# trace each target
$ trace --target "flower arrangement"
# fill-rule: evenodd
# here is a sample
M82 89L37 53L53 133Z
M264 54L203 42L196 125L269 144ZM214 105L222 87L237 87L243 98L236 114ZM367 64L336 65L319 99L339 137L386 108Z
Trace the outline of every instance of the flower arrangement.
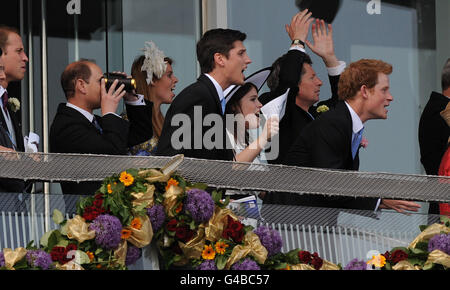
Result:
M216 191L208 192L205 184L194 184L173 173L180 161L176 159L161 169L129 169L105 178L101 186L94 195L79 199L77 206L77 215L67 221L59 210L53 211L53 221L61 227L43 234L39 242L39 248L30 243L26 248L4 249L0 253L0 269L68 269L107 270L126 269L142 256L142 248L153 242L159 251L164 268L184 267L205 270L338 270L343 268L321 258L316 252L312 253L301 249L295 249L286 253L281 252L282 240L278 232L265 226L253 227L242 224L238 217L227 207L229 200L223 200L221 193ZM450 269L450 220L442 224L436 224L422 228L422 233L406 248L395 248L368 261L353 260L342 269L346 270L359 270L370 269L373 265L385 270L422 269Z
M329 111L329 107L325 105L320 105L322 106L317 107L316 111L318 111L316 112L320 114L328 111Z
M8 98L8 100L7 104L11 111L16 112L19 110L20 110L21 104L19 100L17 98L11 97L12 98Z

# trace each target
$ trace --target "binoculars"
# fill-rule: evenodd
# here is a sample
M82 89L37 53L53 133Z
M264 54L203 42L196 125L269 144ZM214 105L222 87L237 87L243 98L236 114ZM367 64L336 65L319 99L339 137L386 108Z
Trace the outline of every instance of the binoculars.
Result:
M104 76L103 81L104 79L106 89L108 90L112 84L116 79L119 81L116 87L116 88L120 87L123 83L125 85L124 90L129 93L132 93L136 88L136 83L135 79L129 78L121 74L117 73L105 73Z

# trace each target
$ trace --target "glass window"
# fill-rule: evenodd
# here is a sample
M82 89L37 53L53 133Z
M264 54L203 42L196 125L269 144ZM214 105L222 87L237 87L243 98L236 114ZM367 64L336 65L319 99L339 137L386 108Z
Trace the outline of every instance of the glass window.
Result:
M394 69L390 78L391 90L394 100L390 106L388 120L373 120L366 123L365 134L370 146L360 152L361 165L359 170L405 173L424 173L420 160L418 137L418 127L421 111L428 100L431 90L440 91L440 72L448 55L449 44L448 29L450 5L447 1L414 0L408 1L378 1L382 5L378 7L368 5L377 1L349 0L342 0L333 22L335 49L338 58L348 63L364 58L381 59L392 64ZM249 0L245 1L228 0L228 24L230 28L238 29L247 33L248 38L245 43L253 63L248 68L247 75L263 67L270 66L275 59L285 53L289 48L290 40L285 30L285 24L289 24L293 15L299 11L296 2L310 3L313 1L291 1ZM321 101L331 96L326 70L322 60L307 49L313 60L313 67L324 82L321 91ZM331 8L326 6L329 1L323 1L322 9L329 12ZM270 21L266 18L270 10Z

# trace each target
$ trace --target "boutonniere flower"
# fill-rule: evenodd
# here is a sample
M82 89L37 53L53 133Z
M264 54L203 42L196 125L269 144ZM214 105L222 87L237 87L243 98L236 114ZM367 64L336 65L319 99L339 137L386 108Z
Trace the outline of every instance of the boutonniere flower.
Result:
M13 98L8 98L8 106L13 112L17 112L20 108L20 102L17 98L11 97Z
M367 139L364 137L363 136L360 144L360 147L365 148L367 147L369 143Z
M329 107L325 105L322 105L320 106L316 109L317 113L323 113L329 111Z

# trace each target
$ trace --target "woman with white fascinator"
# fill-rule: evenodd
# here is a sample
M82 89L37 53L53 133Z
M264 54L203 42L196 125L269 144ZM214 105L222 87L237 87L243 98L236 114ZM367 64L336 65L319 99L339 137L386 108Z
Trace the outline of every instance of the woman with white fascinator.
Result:
M172 67L173 60L165 55L152 41L145 43L144 55L138 56L132 64L131 73L136 82L136 90L137 94L143 95L146 102L150 110L149 111L152 115L152 121L153 137L149 140L141 144L134 146L129 149L129 153L132 155L148 156L154 154L159 139L164 121L164 117L160 108L161 104L170 104L175 96L174 91L178 79L174 75Z

